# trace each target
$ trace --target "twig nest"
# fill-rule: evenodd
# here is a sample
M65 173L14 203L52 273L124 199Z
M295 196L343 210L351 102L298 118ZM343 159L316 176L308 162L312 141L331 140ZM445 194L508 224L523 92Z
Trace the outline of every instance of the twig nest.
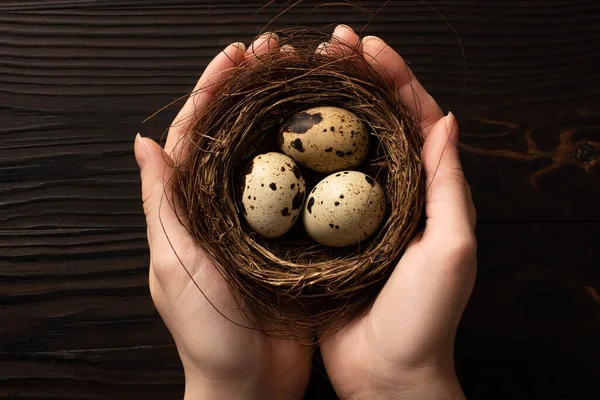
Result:
M402 104L397 94L353 48L337 43L325 55L314 51L320 43L330 39L320 31L279 31L280 45L293 44L294 52L272 52L234 70L230 78L220 83L214 99L197 112L195 124L185 137L187 156L176 165L174 187L191 234L212 258L233 291L239 295L241 309L248 312L248 325L274 335L288 335L289 331L311 329L329 332L368 309L395 266L420 222L424 199L424 182L421 161L422 137L418 123ZM271 197L273 190L252 183L260 168L260 174L276 176L287 185L285 192ZM302 177L296 177L293 165L285 155L270 156L279 170L252 161L256 156L283 151L297 158ZM295 223L287 233L275 239L269 238L278 221L296 222L301 209L315 224ZM258 223L248 209L257 206L262 195L263 214L272 219L270 225ZM349 247L345 238L352 229L365 237ZM333 127L346 135L322 139L318 134ZM348 191L363 187L371 193L368 197L350 196ZM326 157L335 150L343 153L344 164L331 165L338 159ZM321 239L323 229L336 231L331 240ZM301 158L313 151L321 157ZM307 199L296 209L300 194ZM303 152L298 150L296 139L301 139ZM330 170L346 169L338 176ZM301 118L311 119L303 127ZM345 218L348 226L336 223Z

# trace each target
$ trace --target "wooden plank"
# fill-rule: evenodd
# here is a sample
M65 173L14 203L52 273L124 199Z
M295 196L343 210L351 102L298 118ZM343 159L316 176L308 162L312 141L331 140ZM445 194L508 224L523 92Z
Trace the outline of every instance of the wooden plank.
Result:
M595 397L600 389L600 296L600 272L598 268L599 249L598 244L600 223L509 223L487 224L478 227L479 253L479 271L476 287L460 326L456 349L458 373L469 399L537 398L542 399L575 399Z
M5 138L0 164L4 184L13 188L17 174L20 193L12 204L3 203L11 221L32 213L23 204L46 196L42 190L22 191L23 185L61 185L57 178L70 181L70 189L85 208L121 213L120 220L126 225L141 225L138 210L129 208L135 195L135 167L130 156L131 137L139 130L157 138L177 111L175 107L164 112L159 119L142 126L141 121L152 112L189 91L202 68L226 42L248 40L275 16L277 8L268 8L249 18L257 4L238 6L226 3L210 7L210 19L205 6L177 8L170 3L154 2L157 7L143 10L95 7L38 12L7 12L0 14L0 62L2 119L10 122L1 128ZM457 30L464 46L468 83L463 94L464 62L455 35L440 17L420 2L393 4L364 32L382 35L410 61L416 73L445 108L457 112L463 129L463 158L468 176L473 183L481 221L526 220L598 220L600 212L591 199L598 197L598 142L600 77L598 67L600 26L595 3L558 3L553 7L530 4L517 7L490 7L474 4L451 7L448 2L436 4ZM318 19L313 12L304 19L308 25L321 26L338 18L351 20L358 29L367 16L348 11L335 18L327 6ZM101 205L97 198L81 199L107 185L126 196ZM315 7L309 2L281 16L280 26L288 26ZM55 199L48 198L48 212L62 217L61 223L77 224ZM111 167L111 178L100 181L101 167ZM48 216L36 215L40 224L52 224ZM17 227L29 226L26 216ZM245 18L249 21L240 25L234 22ZM25 163L33 168L19 169ZM63 207L73 208L65 201Z
M232 1L103 0L9 1L0 3L0 308L0 397L61 399L180 398L183 386L182 370L171 337L153 308L147 289L148 256L137 171L132 155L132 139L137 132L159 139L179 108L169 108L144 125L146 116L188 92L211 57L230 41L248 41L282 11L283 0L256 13L262 2ZM525 2L432 1L432 5L450 22L462 41L464 55L450 26L423 1L390 2L363 33L381 35L409 61L416 74L445 109L455 111L462 126L461 155L479 212L480 271L477 286L461 327L457 343L458 372L469 398L594 398L600 388L598 355L600 273L597 269L600 220L598 156L600 152L600 3L587 1ZM301 24L318 28L344 21L359 30L371 17L349 6L314 7L321 2L306 1L281 16L268 29ZM324 378L316 371L307 398L334 398ZM359 2L374 13L384 2Z

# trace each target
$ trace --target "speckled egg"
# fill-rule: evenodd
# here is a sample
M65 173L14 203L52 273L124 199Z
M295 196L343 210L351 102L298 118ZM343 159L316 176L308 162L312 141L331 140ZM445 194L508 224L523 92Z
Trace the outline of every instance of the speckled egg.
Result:
M376 232L383 222L386 212L386 201L383 189L373 178L361 172L353 171L342 171L328 176L318 183L310 193L303 211L303 222L306 230L310 237L322 244L333 247L343 247L357 244L367 239Z
M346 169L353 169L360 165L367 156L369 145L369 136L365 124L353 113L344 109L335 107L315 107L295 114L285 121L279 132L279 145L283 152L291 157L299 163L315 171L328 173Z
M243 182L241 210L250 227L265 238L277 238L289 231L298 218L305 198L305 182L297 165L291 158L283 154L272 152L256 156L249 165L243 177Z

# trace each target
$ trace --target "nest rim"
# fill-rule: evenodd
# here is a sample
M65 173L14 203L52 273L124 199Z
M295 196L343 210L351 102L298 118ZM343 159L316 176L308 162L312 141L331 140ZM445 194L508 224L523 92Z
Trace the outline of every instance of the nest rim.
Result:
M425 190L421 156L423 138L419 123L401 102L398 94L353 47L340 43L341 53L324 55L314 52L326 35L319 31L278 31L280 45L294 45L294 54L268 53L253 65L242 65L234 70L230 78L218 84L220 89L211 104L195 116L196 120L184 139L190 150L188 156L176 165L173 186L191 234L213 261L236 297L249 326L275 336L285 336L308 329L331 332L368 310L422 222ZM308 241L298 242L298 237L267 240L253 232L245 222L239 206L239 180L245 166L259 151L272 150L280 152L276 144L276 126L288 115L317 105L341 107L358 115L370 131L371 149L367 163L356 169L374 177L384 189L388 204L387 219L377 233L360 245L343 249L333 249ZM312 189L307 178L307 194Z

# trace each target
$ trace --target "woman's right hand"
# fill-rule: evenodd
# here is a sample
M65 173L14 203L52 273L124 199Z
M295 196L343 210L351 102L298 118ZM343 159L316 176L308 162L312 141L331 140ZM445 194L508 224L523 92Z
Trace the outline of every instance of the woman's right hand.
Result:
M408 109L419 118L425 138L422 157L426 178L426 227L411 243L369 312L346 326L332 336L322 338L320 345L326 369L337 394L343 399L411 399L426 400L464 398L454 370L454 340L457 327L472 290L476 274L476 243L474 231L476 215L469 188L462 171L457 148L458 127L453 114L444 116L437 104L418 82L402 58L379 38L367 36L361 41L349 27L341 26L335 29L333 41L340 40L358 47L365 58L397 93Z

